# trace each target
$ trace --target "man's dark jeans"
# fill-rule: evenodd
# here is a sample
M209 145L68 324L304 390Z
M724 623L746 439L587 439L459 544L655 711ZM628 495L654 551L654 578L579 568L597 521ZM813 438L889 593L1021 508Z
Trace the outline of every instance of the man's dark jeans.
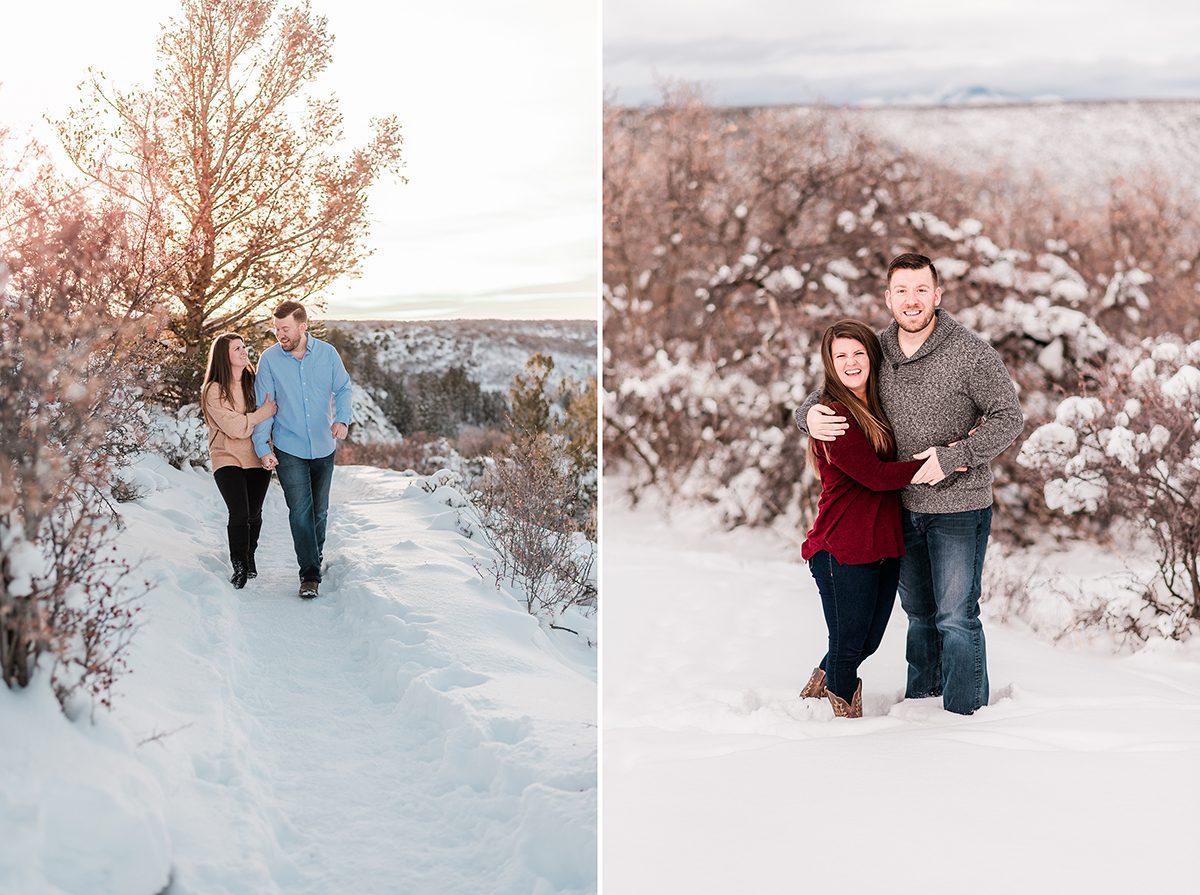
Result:
M323 550L325 538L329 496L336 451L324 458L304 459L276 449L275 454L279 461L276 469L289 511L289 520L293 542L300 569L299 576L301 581L320 581Z
M984 632L979 617L982 568L993 514L990 508L956 513L928 514L903 511L905 554L900 567L900 602L908 617L907 651L908 671L906 699L942 695L945 710L966 715L988 704L989 693Z
M826 673L826 688L849 703L856 689L859 667L880 645L895 601L900 562L897 558L862 564L840 564L828 551L819 551L808 562L820 593L829 632L828 653L820 664Z

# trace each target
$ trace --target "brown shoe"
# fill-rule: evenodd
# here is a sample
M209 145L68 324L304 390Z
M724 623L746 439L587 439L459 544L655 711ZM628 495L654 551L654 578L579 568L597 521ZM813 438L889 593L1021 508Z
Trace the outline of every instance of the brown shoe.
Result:
M827 690L826 694L833 708L835 717L850 718L862 718L862 712L861 693L862 685L861 679L858 679L855 692L849 704L831 691Z
M319 592L319 582L315 580L307 580L301 583L299 590L299 597L306 599L311 599L317 597Z
M799 694L801 698L824 698L826 695L826 674L824 670L818 667L814 669L808 682Z

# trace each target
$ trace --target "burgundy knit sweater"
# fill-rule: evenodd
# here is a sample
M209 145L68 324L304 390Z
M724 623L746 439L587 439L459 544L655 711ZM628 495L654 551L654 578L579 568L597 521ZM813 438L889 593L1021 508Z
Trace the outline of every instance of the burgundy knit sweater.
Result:
M818 469L823 486L816 519L802 547L802 556L806 561L821 550L827 550L840 564L863 564L904 555L900 493L922 465L922 461L889 462L895 454L885 460L880 458L865 434L844 405L835 402L832 408L847 419L849 430L832 442L822 442L816 449ZM823 448L828 450L829 458L825 460Z

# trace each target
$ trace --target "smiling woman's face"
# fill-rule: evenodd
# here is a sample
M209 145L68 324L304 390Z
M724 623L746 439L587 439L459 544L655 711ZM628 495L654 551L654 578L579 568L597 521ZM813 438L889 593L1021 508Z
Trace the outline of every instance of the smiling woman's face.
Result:
M867 350L863 344L855 339L839 337L833 340L831 347L834 368L841 383L861 397L865 396L870 368L870 360Z
M231 366L235 369L249 365L248 353L244 342L239 339L231 339L229 342L229 358Z

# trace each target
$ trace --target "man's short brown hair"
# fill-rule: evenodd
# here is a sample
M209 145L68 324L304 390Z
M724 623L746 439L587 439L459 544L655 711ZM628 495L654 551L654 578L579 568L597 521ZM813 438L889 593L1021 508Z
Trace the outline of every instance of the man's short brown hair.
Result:
M931 259L926 256L915 253L905 253L896 257L890 262L887 273L887 284L889 289L892 276L896 269L919 270L928 268L931 272L934 287L937 288L940 284L939 277Z
M303 305L297 302L288 300L278 305L273 314L275 319L283 319L290 316L298 323L307 323L307 314Z

